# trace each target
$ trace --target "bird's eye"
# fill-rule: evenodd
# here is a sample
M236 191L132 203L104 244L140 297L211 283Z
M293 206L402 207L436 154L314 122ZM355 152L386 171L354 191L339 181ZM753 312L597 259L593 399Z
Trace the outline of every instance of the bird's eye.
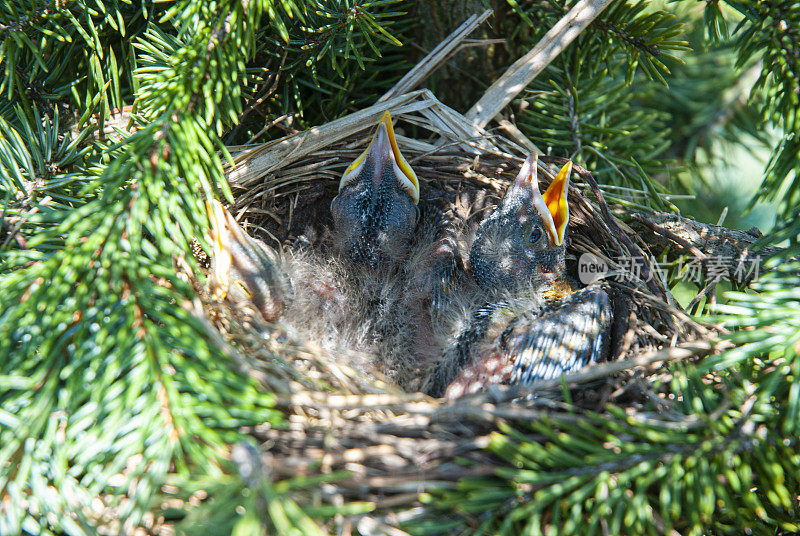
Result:
M542 232L540 228L536 227L534 227L530 235L530 243L533 244L537 242L541 237Z

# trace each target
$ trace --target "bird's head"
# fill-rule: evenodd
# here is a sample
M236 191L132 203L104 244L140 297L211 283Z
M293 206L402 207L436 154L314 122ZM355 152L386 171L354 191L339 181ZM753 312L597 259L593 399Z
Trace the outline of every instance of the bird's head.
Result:
M338 243L343 252L354 261L375 266L387 260L400 260L406 255L418 218L416 205L419 199L419 184L416 174L401 153L396 141L389 111L383 115L368 147L345 171L340 182L338 195L332 200L331 207Z
M485 289L511 289L530 282L555 279L561 276L564 270L566 228L569 218L567 195L572 162L563 166L544 194L540 193L537 177L537 157L532 153L525 161L516 179L495 211L479 226L469 257L470 270L480 286Z

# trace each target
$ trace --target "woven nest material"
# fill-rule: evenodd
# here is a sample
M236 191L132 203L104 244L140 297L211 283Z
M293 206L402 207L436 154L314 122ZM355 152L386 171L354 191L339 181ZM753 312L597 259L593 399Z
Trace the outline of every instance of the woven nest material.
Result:
M708 349L713 330L692 320L671 298L668 287L656 272L609 283L615 314L612 359L560 380L540 382L526 389L500 387L452 402L432 399L420 393L403 392L380 374L349 368L351 360L303 340L282 326L254 330L245 315L223 303L209 302L207 309L224 338L233 345L243 368L275 393L288 421L288 431L257 427L251 433L265 442L265 465L277 478L347 469L353 476L319 488L321 501L371 500L380 508L395 510L419 506L419 493L433 487L441 487L466 476L492 474L496 462L483 449L499 421L540 419L545 415L568 415L561 397L565 384L571 388L572 403L601 413L608 402L636 410L668 397L653 380L668 373L663 364L676 359L699 359ZM527 153L531 143L474 128L463 116L441 104L428 90L422 90L397 97L323 126L261 146L232 148L236 165L228 172L236 201L231 211L249 233L274 244L290 242L300 235L314 242L330 227L329 207L344 169L363 151L383 111L389 109L397 123L397 143L421 179L422 211L427 203L451 208L475 224L497 203ZM597 199L597 192L583 180L574 180L569 189L570 219L568 260L589 252L605 260L613 271L619 269L619 259L633 258L655 267L655 255L676 244L677 238L658 241L641 230L634 232ZM374 514L358 520L367 529L397 522ZM529 390L552 395L535 397L524 402L512 401ZM540 162L540 179L549 184L554 172Z

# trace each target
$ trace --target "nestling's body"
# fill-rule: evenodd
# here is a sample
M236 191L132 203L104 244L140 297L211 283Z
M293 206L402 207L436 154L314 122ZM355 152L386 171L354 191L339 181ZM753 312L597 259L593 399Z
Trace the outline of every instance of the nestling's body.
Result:
M559 376L604 357L611 318L609 299L600 288L576 290L564 276L565 236L569 216L566 196L571 165L565 166L544 194L539 193L534 157L528 159L500 205L479 226L473 240L455 221L433 211L423 212L423 221L418 221L419 181L397 146L388 112L382 119L370 146L346 169L331 207L334 223L329 247L293 249L278 253L246 235L220 204L213 205L212 218L215 234L211 285L218 293L255 305L265 320L289 322L304 335L353 358L356 366L377 368L407 389L422 389L435 396L456 397L483 389L487 384L522 383Z

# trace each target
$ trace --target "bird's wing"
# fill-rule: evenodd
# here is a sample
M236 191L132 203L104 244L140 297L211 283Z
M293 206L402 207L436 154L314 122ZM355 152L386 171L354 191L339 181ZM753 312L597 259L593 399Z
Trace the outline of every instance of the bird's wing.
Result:
M444 394L448 398L454 398L479 391L491 384L528 384L534 381L557 378L563 374L576 371L603 358L607 350L612 313L608 296L602 288L593 287L580 290L561 300L547 303L539 310L515 311L510 303L500 307L494 307L489 316L491 321L472 335L474 350L469 358L462 352L460 361L464 363L455 373L454 378L447 386Z

